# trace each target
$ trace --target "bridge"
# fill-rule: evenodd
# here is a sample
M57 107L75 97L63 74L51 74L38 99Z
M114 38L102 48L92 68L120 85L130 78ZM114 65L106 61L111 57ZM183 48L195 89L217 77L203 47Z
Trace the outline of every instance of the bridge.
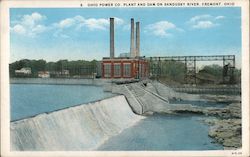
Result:
M235 55L214 55L210 56L171 56L155 57L151 57L147 58L150 62L150 69L151 73L157 77L158 80L161 75L162 77L162 63L168 61L177 61L184 62L185 66L185 82L188 84L196 84L197 82L196 69L197 69L196 64L197 61L222 61L223 63L223 73L222 75L223 83L233 83L234 78L235 60Z

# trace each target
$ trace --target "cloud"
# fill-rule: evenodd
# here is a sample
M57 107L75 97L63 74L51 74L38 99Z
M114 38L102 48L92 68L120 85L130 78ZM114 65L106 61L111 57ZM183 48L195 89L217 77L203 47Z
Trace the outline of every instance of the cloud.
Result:
M189 22L194 22L198 21L202 19L202 20L206 19L210 19L212 16L208 14L204 14L206 15L198 15L191 18Z
M218 20L224 19L225 17L220 15L218 16L214 16L207 14L203 14L205 15L198 15L191 18L190 19L187 23L192 27L190 28L197 29L207 29L218 26L221 24L217 22L219 21Z
M77 32L83 30L88 30L92 31L97 30L105 30L109 27L109 23L108 19L104 19L102 18L98 19L94 18L85 19L85 18L79 15L78 15L71 18L67 18L62 20L58 22L53 24L53 29L54 27L55 31L53 35L56 37L68 38L71 36L68 34L72 34L73 32Z
M73 31L89 30L90 31L99 31L108 30L109 28L109 19L103 18L85 18L79 15L76 16L71 18L67 18L62 20L58 22L53 24L53 27L57 29L56 30L54 34L55 37L69 38L69 35L66 34ZM119 26L124 24L124 20L120 18L116 17L115 18L115 24Z
M109 26L109 20L101 18L101 19L90 18L90 19L85 20L85 21L84 25L90 30L106 30Z
M47 27L43 25L35 25L37 26L33 27L31 31L33 32L31 33L38 34L45 32L47 29Z
M22 25L18 24L16 25L12 28L11 29L12 31L18 34L25 34L26 32L26 30Z
M219 24L214 24L213 22L209 21L197 21L199 22L194 25L191 27L198 29L205 29L217 26Z
M184 31L181 29L176 27L175 24L172 23L167 21L160 21L158 22L157 22L153 24L147 25L145 28L145 32L147 32L151 33L156 36L163 37L167 37L172 35L172 34L168 32L171 30Z
M10 29L12 32L17 34L22 35L33 37L34 37L38 34L45 32L47 29L47 27L41 23L46 19L46 16L40 14L40 13L35 12L29 15L25 15L21 16L20 20L15 20L14 24Z
M115 24L119 25L123 25L124 24L124 20L120 18L116 17L114 17L115 21Z
M31 37L35 37L39 34L43 33L50 30L54 31L53 34L56 37L60 37L67 38L71 35L66 35L76 31L87 30L91 31L102 30L108 30L109 28L109 19L107 18L85 18L79 15L72 17L63 19L59 21L49 25L45 26L43 23L47 18L47 17L39 13L35 12L34 13L26 15L21 16L20 15L19 20L15 20L11 21L12 28L11 26L10 30L14 33L19 35L23 35ZM119 26L124 25L124 20L120 18L116 17L115 18L115 22L116 26Z
M80 24L82 20L83 22L84 20L84 18L80 16L76 16L72 18L67 18L60 21L52 24L52 28L53 27L57 29L66 29L71 27L75 27L75 26Z
M226 18L223 16L218 16L214 18L216 19L214 20L218 20Z
M58 27L63 28L67 28L73 25L74 25L75 21L76 20L68 18L66 19L65 19L61 21L58 23Z
M32 27L37 23L45 19L46 19L46 17L36 12L35 12L30 15L24 15L21 20L21 22L24 26L25 25L29 27Z
M101 18L85 18L79 15L76 16L71 18L64 19L58 22L59 23L54 23L53 26L57 29L54 34L55 37L69 38L70 35L66 35L73 32L71 31L78 31L85 30L94 31L98 30L100 31L104 30L108 30L109 26L109 19ZM121 25L125 22L121 19L116 17L115 19L115 23L118 25Z
M64 29L65 28L73 27L77 28L77 30L81 29L83 27L88 28L90 30L107 30L109 27L109 19L101 18L90 18L86 19L83 17L79 15L76 16L71 18L68 18L64 19L57 23L54 23L54 26L58 28ZM123 20L117 17L115 17L115 24L120 25L121 25L125 22Z

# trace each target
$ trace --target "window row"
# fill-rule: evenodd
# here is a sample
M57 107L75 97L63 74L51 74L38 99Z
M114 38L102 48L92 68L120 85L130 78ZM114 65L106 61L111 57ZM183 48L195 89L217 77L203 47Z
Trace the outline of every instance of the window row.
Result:
M131 77L131 63L124 63L123 66L123 77ZM115 63L113 67L114 67L114 77L121 77L121 70L122 72L121 64L117 63ZM111 77L111 63L105 63L104 66L104 77L109 78L107 77Z

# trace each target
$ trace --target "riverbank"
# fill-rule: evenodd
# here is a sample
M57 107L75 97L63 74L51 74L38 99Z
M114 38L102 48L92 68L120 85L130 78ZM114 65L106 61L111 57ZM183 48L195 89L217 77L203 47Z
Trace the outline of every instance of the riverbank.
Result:
M242 122L241 117L242 119L241 112L241 103L232 103L227 107L225 108L229 111L227 112L220 112L220 110L217 114L218 116L217 118L209 119L205 120L204 122L210 126L209 135L211 137L215 139L215 141L223 145L225 150L226 149L237 149L241 147L242 145Z

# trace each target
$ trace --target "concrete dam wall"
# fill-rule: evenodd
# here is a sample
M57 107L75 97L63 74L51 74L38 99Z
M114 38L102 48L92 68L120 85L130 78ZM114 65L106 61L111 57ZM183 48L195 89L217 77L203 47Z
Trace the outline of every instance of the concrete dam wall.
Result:
M113 97L96 102L77 106L48 113L40 114L34 117L12 122L10 131L11 137L11 150L26 150L24 151L33 150L40 151L44 150L49 151L53 150L57 151L64 150L69 150L73 151L80 150L93 150L97 148L111 137L116 135L123 131L123 130L132 126L145 117L140 116L133 113L124 96L120 95L120 96Z

